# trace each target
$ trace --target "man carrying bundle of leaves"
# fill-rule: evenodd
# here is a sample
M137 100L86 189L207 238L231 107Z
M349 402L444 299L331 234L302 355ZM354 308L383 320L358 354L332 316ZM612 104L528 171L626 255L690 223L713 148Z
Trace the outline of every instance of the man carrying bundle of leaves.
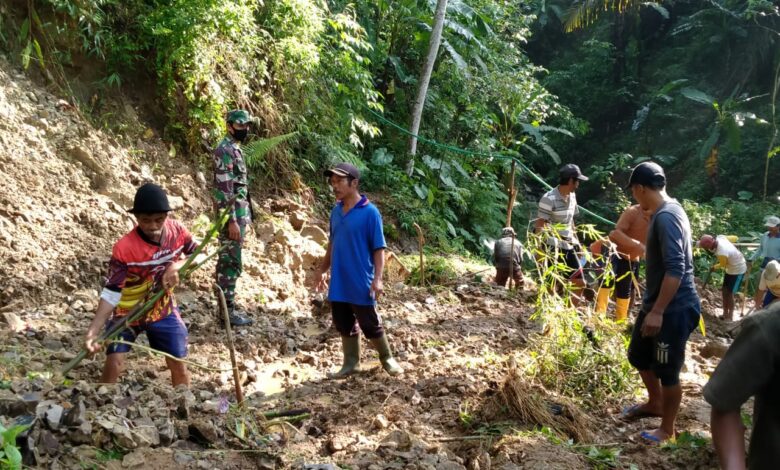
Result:
M109 330L118 323L125 321L125 317L138 305L144 302L157 288L162 287L166 292L144 318L129 325L116 339L132 343L140 333L146 332L151 347L177 358L184 358L187 353L188 332L181 318L172 291L179 281L179 270L184 262L181 255L188 255L194 252L197 246L188 230L168 216L171 210L166 193L160 186L148 183L137 189L131 211L137 220L137 225L114 245L105 286L102 292L95 316L86 334L85 347L91 353L97 352L103 345L97 340L101 329ZM129 345L113 342L106 350L107 355L101 379L101 383L115 383L124 367L125 356L131 349ZM191 383L185 363L166 357L166 362L170 371L173 386Z

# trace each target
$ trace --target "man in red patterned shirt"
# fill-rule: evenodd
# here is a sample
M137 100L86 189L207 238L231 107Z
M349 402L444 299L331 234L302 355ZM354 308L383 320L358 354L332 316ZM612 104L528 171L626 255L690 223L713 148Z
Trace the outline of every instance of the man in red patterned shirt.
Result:
M178 271L184 262L182 255L191 254L197 246L189 232L178 222L167 217L171 210L166 194L160 186L146 183L137 190L131 211L137 220L137 225L114 245L107 278L95 316L86 335L85 347L91 352L96 352L103 346L95 341L101 329L108 329L125 318L136 306L145 302L158 287L166 290L165 294L141 320L134 322L116 338L133 343L139 333L146 332L151 347L177 358L184 358L187 353L188 332L181 318L173 294L173 289L179 281ZM113 343L107 347L107 355L101 379L102 383L115 383L124 367L125 355L131 350L130 345ZM182 362L166 357L166 361L174 387L181 384L189 385L190 380L186 365Z

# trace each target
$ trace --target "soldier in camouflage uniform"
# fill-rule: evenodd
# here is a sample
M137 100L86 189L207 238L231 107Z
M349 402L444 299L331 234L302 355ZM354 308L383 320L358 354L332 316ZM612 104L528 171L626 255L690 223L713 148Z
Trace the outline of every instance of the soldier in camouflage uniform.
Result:
M239 145L246 139L250 118L249 113L244 110L234 110L227 113L227 125L228 135L222 140L213 153L215 174L213 195L219 210L223 210L235 195L235 200L229 221L219 236L220 247L222 251L216 264L216 281L224 292L229 312L231 326L249 325L254 321L235 308L235 287L242 270L241 252L247 224L251 223L250 207L247 183L247 169Z

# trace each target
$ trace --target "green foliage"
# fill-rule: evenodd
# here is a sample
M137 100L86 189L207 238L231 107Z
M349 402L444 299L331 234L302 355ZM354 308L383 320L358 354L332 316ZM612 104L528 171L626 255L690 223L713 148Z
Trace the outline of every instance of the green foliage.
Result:
M712 445L710 439L698 433L691 433L687 431L682 431L676 438L668 440L661 445L661 448L666 451L676 452L677 451L684 450L689 451L699 449L708 448Z
M98 449L96 454L96 458L98 462L104 463L108 462L112 460L122 460L124 455L120 450L116 449Z
M21 433L25 431L29 426L25 425L14 425L7 428L0 423L0 445L2 446L0 450L0 464L3 468L16 470L21 469L22 463L22 456L16 444L16 437Z
M543 436L550 442L555 445L563 447L582 455L588 460L594 469L599 470L620 467L620 456L622 449L618 447L589 444L575 444L572 439L564 440L553 430L546 426L544 426L535 431Z
M694 240L704 234L721 235L735 235L746 241L757 240L758 236L765 231L764 220L767 216L778 214L778 208L776 204L770 203L754 203L743 201L737 201L727 198L717 197L706 203L698 203L691 200L681 200L682 204L689 218Z
M569 297L572 287L563 274L567 268L542 242L542 235L530 235L526 246L534 255L539 276L538 293L536 308L532 318L542 324L542 332L531 338L525 372L530 378L538 380L548 389L577 400L582 400L591 406L602 405L606 402L619 400L636 389L638 383L636 373L629 363L625 353L629 340L624 331L624 325L615 323L601 315L579 312L572 305Z
M457 278L457 273L449 258L436 255L425 255L424 277L425 285L429 286L445 284L451 282ZM411 269L411 273L406 281L407 284L416 286L423 285L419 264L417 264Z

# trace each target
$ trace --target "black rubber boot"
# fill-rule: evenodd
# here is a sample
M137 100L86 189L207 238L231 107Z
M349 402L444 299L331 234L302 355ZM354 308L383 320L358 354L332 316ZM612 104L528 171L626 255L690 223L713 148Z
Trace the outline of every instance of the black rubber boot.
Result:
M229 319L231 327L236 327L252 325L254 321L248 317L246 313L238 309L233 308L229 308ZM221 323L224 329L224 319Z

